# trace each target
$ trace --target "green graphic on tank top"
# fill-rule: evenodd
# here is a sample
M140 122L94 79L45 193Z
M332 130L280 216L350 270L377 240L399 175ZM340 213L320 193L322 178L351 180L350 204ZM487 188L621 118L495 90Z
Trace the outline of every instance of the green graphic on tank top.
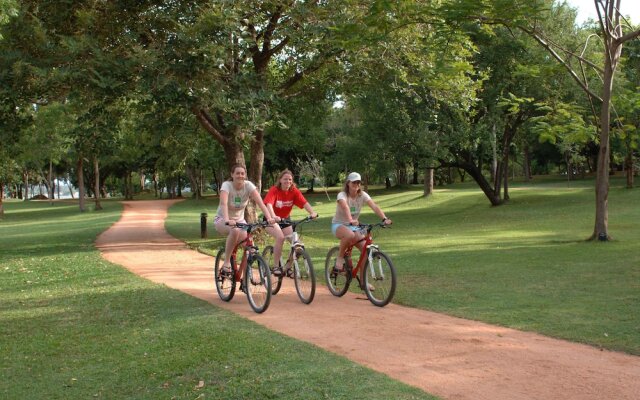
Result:
M356 213L356 208L355 206L351 206L350 209L350 211L352 215Z
M241 206L241 197L239 196L235 196L234 199L234 205L236 208L240 208Z

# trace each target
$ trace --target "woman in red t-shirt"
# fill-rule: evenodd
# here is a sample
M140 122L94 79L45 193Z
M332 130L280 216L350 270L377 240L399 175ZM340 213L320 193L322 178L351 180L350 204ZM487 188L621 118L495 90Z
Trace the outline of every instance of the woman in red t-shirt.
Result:
M265 205L270 212L273 219L278 222L282 219L289 218L292 209L294 205L307 211L313 219L318 216L301 192L295 185L293 181L293 175L290 170L286 169L280 173L276 184L270 188L264 200ZM292 229L290 226L282 229L276 224L266 228L267 232L275 238L273 257L275 265L273 267L273 273L277 276L282 274L282 268L279 264L285 237L292 234Z

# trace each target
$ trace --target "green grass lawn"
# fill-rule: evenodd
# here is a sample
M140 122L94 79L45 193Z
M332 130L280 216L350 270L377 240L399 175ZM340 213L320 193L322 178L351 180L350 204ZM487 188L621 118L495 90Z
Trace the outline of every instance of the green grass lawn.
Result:
M398 270L399 284L394 300L397 303L505 326L640 355L640 218L640 189L624 190L624 181L613 178L609 198L609 229L615 240L608 242L587 242L594 224L594 180L570 181L537 178L529 183L511 184L511 201L504 206L492 207L473 182L436 189L434 196L424 199L419 187L391 191L375 188L370 191L376 201L394 221L393 229L379 231L375 239L392 258ZM215 214L217 199L211 198L198 201L188 200L171 207L167 227L172 234L211 254L223 243L209 224L209 239L200 239L199 215L206 211L211 217ZM321 216L318 222L304 225L302 232L305 243L313 258L318 277L323 277L324 257L328 249L337 243L330 233L330 220L335 210L334 193L329 200L324 193L307 197ZM360 220L373 222L377 218L368 211ZM293 217L303 217L305 213L297 209Z
M122 209L118 202L104 201L104 211L79 213L75 204L59 202L52 206L45 202L5 202L5 215L0 221L0 380L0 399L299 399L302 393L310 399L431 399L429 395L313 346L280 335L208 303L133 275L123 268L103 260L93 245L96 236L117 220Z

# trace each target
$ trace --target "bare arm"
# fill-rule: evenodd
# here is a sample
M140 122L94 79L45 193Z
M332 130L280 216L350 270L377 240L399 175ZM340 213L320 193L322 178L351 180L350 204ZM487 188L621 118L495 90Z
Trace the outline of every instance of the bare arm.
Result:
M377 216L381 218L384 222L384 223L388 225L392 223L391 219L387 218L385 214L377 204L371 199L367 201L367 203Z
M266 208L268 209L271 216L277 223L281 218L277 216L273 208L273 205L270 203L265 203Z
M274 224L275 222L271 212L263 202L259 192L256 188L251 194L251 198L260 208L263 212L266 219L269 224Z
M304 204L303 208L308 212L312 219L314 219L318 217L318 215L313 209L311 205L308 202Z

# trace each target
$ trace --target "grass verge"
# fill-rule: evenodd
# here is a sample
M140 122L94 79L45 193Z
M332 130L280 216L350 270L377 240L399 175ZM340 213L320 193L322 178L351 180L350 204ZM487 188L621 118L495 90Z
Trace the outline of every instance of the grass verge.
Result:
M5 215L0 224L0 399L60 399L91 398L124 399L297 399L302 396L309 399L432 399L429 395L310 345L277 334L203 301L135 276L123 268L103 260L93 245L96 236L119 218L121 207L117 202L104 201L104 211L79 213L75 204L58 202L52 207L46 202L5 202Z

